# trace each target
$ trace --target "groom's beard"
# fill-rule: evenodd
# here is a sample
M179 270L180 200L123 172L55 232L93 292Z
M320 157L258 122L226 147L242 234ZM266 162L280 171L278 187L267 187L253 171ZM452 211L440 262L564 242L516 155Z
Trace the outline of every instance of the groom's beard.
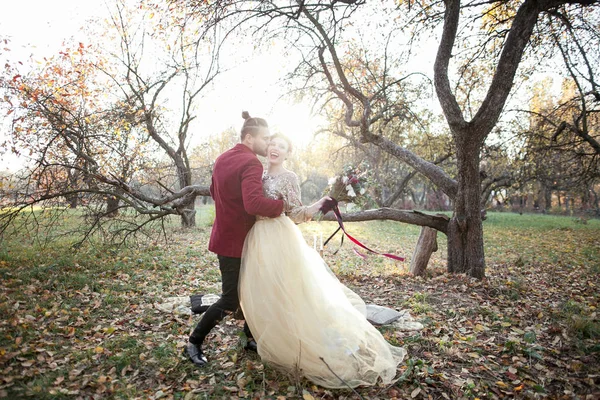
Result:
M253 146L253 150L255 154L265 157L267 156L267 147L269 146L262 147L258 144L256 142Z

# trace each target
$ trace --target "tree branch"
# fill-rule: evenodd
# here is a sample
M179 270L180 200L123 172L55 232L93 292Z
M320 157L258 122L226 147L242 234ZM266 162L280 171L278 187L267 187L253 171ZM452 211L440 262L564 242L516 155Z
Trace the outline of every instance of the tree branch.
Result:
M345 222L353 222L375 220L390 220L407 223L412 225L427 226L437 230L445 234L447 233L449 218L442 214L432 215L413 210L413 211L400 210L388 208L381 208L379 209L367 210L349 214L342 214L342 217ZM337 221L333 213L329 213L319 219L326 221Z
M442 35L438 49L434 65L434 81L436 92L445 116L452 130L462 130L466 124L459 105L452 91L450 84L448 70L450 60L458 28L460 12L460 0L446 0L446 5Z

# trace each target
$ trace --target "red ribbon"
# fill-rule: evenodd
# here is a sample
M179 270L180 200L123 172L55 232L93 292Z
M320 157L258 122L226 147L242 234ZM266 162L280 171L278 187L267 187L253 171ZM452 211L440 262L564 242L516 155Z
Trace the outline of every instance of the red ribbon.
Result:
M328 211L333 211L339 225L339 226L347 237L354 243L364 249L370 252L375 254L382 255L389 258L400 261L404 261L406 259L392 254L386 253L381 253L373 250L369 248L363 244L358 240L349 234L346 230L344 226L342 218L341 213L338 207L338 202L333 198L330 200L326 200L320 209L324 216ZM366 258L366 256L354 249L353 249L355 253L363 258ZM330 237L325 243L325 244L329 241ZM337 231L333 234L337 233Z

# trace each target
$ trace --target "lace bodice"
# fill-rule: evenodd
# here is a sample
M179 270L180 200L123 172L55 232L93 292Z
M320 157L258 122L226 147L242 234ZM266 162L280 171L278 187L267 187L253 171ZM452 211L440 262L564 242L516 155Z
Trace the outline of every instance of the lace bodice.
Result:
M284 214L286 215L296 223L306 222L312 217L308 211L308 207L302 205L301 198L301 193L298 178L296 174L290 171L285 172L275 176L270 175L265 172L263 175L263 190L266 197L273 199L280 199L284 201Z

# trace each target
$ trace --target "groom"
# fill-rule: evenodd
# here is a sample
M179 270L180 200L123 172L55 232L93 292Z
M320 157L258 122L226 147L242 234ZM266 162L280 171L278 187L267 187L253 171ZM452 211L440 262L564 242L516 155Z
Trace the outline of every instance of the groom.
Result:
M219 300L209 307L194 330L185 349L188 357L197 366L202 367L208 362L202 350L203 341L208 334L225 316L239 310L238 285L242 249L245 238L255 221L255 216L277 217L283 212L283 201L265 198L263 194L262 179L263 167L256 155L266 156L270 132L266 121L261 118L251 118L246 111L242 115L245 120L241 132L241 142L218 157L214 166L210 191L215 203L216 214L209 243L209 250L217 254L222 280L222 294ZM245 322L244 331L248 339L246 349L256 351L256 343L253 339L247 324Z

